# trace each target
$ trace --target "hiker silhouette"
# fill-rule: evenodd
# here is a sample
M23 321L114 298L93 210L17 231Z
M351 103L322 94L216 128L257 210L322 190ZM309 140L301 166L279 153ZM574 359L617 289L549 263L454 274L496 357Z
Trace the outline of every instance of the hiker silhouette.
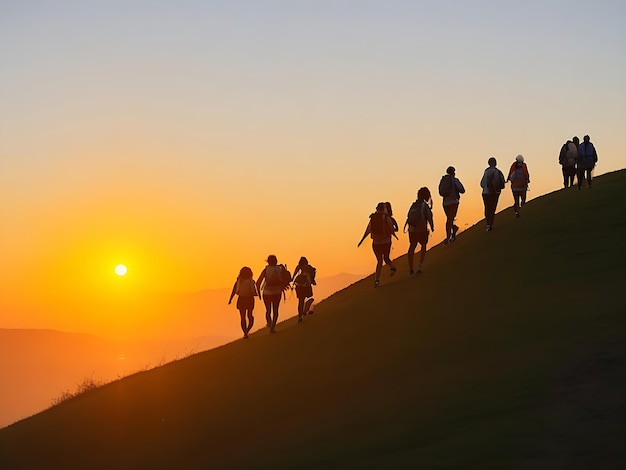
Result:
M243 332L244 338L248 338L248 335L254 323L254 319L253 312L255 304L255 297L259 297L259 292L256 284L253 279L253 271L246 266L241 269L232 289L228 303L231 304L233 297L238 294L238 298L236 306L240 313L241 321L241 328Z
M563 182L564 188L573 187L574 185L574 178L576 174L576 167L578 155L579 139L576 135L570 140L566 141L561 148L559 155L559 162L562 166Z
M393 218L388 213L387 203L381 202L376 206L376 211L369 216L370 219L363 235L357 246L358 248L369 234L372 239L372 248L377 261L375 273L375 281L374 288L379 286L383 262L390 266L392 277L395 273L396 269L390 258L390 254L392 242L391 238L395 233Z
M455 241L458 228L453 222L457 214L460 201L460 194L465 193L465 189L459 179L455 175L455 167L449 166L446 171L446 175L442 176L439 186L439 193L443 198L443 208L446 215L446 237L443 244L448 244Z
M507 179L511 184L511 189L514 200L514 215L516 219L520 217L520 208L525 205L528 188L530 181L529 171L522 155L518 155L512 165L511 165Z
M432 204L431 193L427 187L423 187L418 190L416 201L412 203L407 214L407 219L404 226L405 231L408 226L409 238L409 246L407 254L409 269L409 276L415 275L414 266L414 255L418 242L421 246L420 255L420 260L417 267L417 273L421 273L426 254L427 246L429 236L428 225L434 233L434 225L432 211Z
M313 314L313 310L312 306L314 301L312 286L317 284L315 281L316 269L310 265L306 257L302 256L300 259L294 272L292 280L295 287L296 295L298 299L298 322L302 322L304 317L308 314Z
M492 230L495 218L495 215L500 194L500 191L504 188L505 184L504 174L496 167L497 163L495 157L490 157L488 160L489 167L485 170L479 186L483 187L482 195L484 206L484 212L487 226L486 229L488 232Z
M276 328L279 312L279 306L284 290L288 288L291 277L285 266L278 264L276 255L269 255L267 259L268 264L260 274L256 284L258 289L262 292L262 298L264 302L266 310L266 320L270 333L274 333Z
M588 188L592 187L592 172L598 160L597 152L593 143L591 143L589 135L585 135L583 138L583 142L579 145L577 165L577 178L578 190L582 189L582 182L586 179Z

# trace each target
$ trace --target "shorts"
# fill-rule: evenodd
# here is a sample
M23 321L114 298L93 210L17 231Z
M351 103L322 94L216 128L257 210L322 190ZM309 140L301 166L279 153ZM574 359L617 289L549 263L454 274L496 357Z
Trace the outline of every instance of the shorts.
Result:
M298 286L296 285L295 289L297 298L299 299L312 297L313 295L312 288L309 284L309 286Z
M253 296L239 296L236 305L237 309L242 310L253 310L254 308L255 300Z
M378 255L385 255L389 256L391 249L391 242L387 243L381 244L372 244L372 248L375 254Z
M409 240L411 244L415 244L419 243L424 246L428 243L429 236L429 232L427 230L425 231L409 231Z

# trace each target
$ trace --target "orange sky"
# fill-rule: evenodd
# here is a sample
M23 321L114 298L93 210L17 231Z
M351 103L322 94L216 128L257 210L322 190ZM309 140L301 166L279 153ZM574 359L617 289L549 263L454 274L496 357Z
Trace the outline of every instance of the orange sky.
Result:
M463 229L483 218L479 182L489 156L495 155L505 170L519 152L525 156L532 176L530 199L561 187L557 154L562 143L573 135L589 133L599 152L598 174L622 168L621 140L626 121L626 67L623 53L625 6L603 2L584 11L591 34L576 37L557 6L534 1L513 7L482 2L445 6L392 1L367 3L278 2L272 10L228 1L182 7L137 1L121 15L114 4L95 2L83 5L63 1L36 10L15 1L0 8L0 55L3 67L0 118L0 327L42 327L101 333L104 317L108 333L142 323L163 293L182 293L230 286L242 265L250 265L257 276L270 252L291 267L305 254L323 277L338 273L369 274L375 266L370 246L355 247L377 202L391 201L400 225L420 185L434 191L447 166L454 165L468 192L462 199L457 222ZM562 64L584 59L594 73L563 73ZM436 196L434 244L443 239L443 212ZM392 252L392 258L404 254L409 243L402 233ZM128 265L128 275L120 279L112 271L119 262ZM500 210L513 202L505 190Z

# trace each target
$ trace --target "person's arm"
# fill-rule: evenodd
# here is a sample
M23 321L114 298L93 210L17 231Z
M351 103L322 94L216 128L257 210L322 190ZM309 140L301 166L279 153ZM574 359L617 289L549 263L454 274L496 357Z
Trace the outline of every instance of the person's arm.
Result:
M435 231L433 218L433 214L431 209L429 208L427 208L428 214L428 221L430 225L432 233L433 232Z
M235 281L235 282L232 289L228 302L228 304L231 304L233 298L236 293L237 283L237 281Z
M455 183L457 190L457 191L459 194L463 194L465 193L465 189L460 180L455 178Z
M394 237L398 240L399 240L395 232L397 231L393 220L392 217L388 216L386 219L392 235Z
M261 289L261 284L266 274L266 268L264 268L256 282L257 289L260 293Z
M369 223L368 221L368 224L362 238L357 245L357 247L361 247L360 246L365 239L371 232L371 219Z

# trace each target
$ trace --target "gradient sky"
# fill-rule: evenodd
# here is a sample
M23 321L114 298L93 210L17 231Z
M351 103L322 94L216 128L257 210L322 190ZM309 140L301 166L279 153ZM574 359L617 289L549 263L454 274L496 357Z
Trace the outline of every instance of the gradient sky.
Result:
M531 175L530 199L557 189L562 185L557 153L565 139L589 134L599 153L597 175L625 167L621 145L626 124L626 1L360 1L352 0L160 1L152 0L0 1L0 327L43 327L99 333L109 312L165 292L188 292L230 286L242 265L249 265L257 276L270 252L293 268L300 256L306 255L322 277L342 272L369 274L375 263L369 245L355 247L377 202L391 201L400 224L420 185L435 189L447 166L454 165L468 192L461 201L457 222L463 230L483 218L479 184L488 156L494 155L504 171L519 153L525 156ZM443 239L444 219L439 196L435 198L435 244ZM391 253L394 258L407 252L407 237L401 234ZM121 279L112 272L118 262L128 265L128 275ZM508 188L501 199L499 210L513 203ZM84 320L99 308L100 321Z

